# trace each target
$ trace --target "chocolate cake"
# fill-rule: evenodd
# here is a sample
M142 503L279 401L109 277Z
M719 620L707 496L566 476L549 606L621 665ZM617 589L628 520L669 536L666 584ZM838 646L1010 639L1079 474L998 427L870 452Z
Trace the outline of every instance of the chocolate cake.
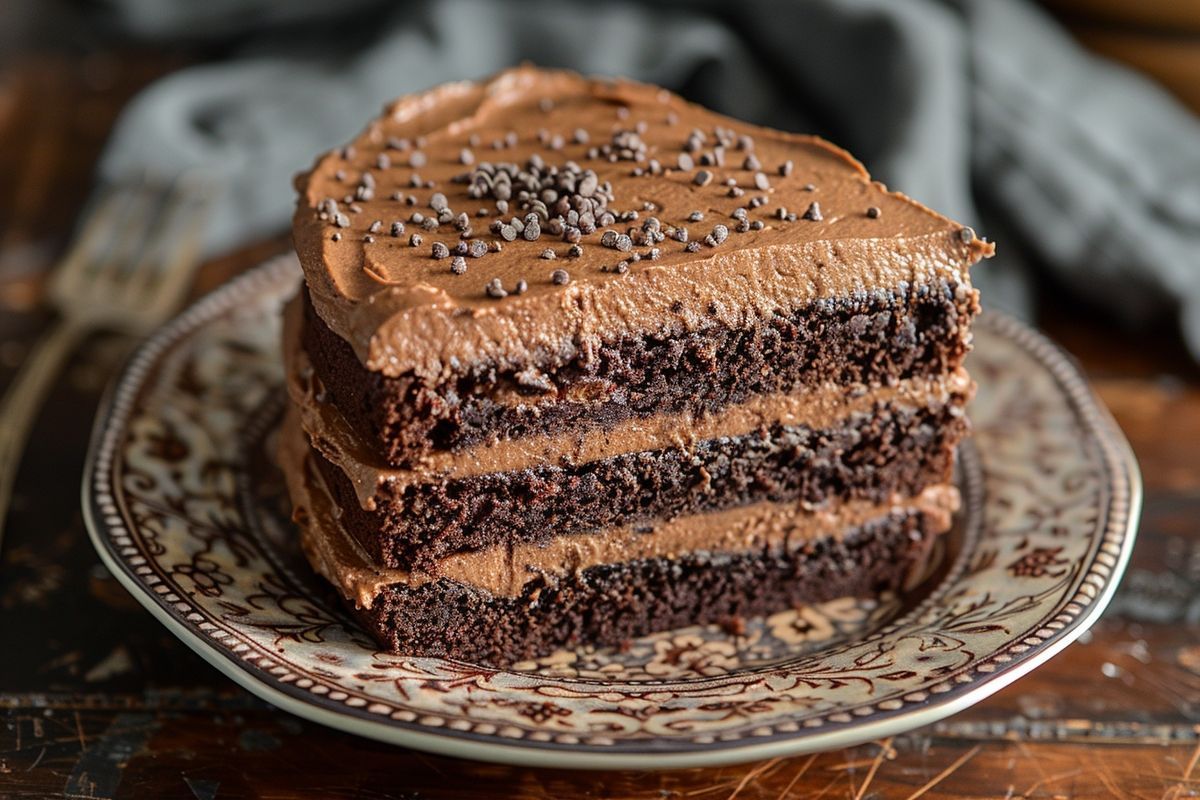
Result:
M697 623L725 623L807 602L901 588L950 521L959 499L950 477L973 386L962 366L978 304L967 269L993 249L968 229L873 181L852 157L821 139L751 126L707 111L655 86L522 67L481 82L454 83L399 100L347 147L324 155L299 179L294 235L306 285L286 312L284 341L290 399L279 452L306 554L386 649L501 665L580 644L615 644L648 632Z

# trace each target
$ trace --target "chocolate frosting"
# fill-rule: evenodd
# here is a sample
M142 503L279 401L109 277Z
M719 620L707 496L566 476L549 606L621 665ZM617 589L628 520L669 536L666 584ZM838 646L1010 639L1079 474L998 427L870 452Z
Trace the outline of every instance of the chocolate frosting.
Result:
M768 549L796 549L815 539L842 535L844 531L895 512L914 510L930 516L930 526L939 531L947 530L960 503L958 490L948 483L929 486L916 497L895 497L883 504L860 501L837 504L827 509L808 509L799 503L763 502L737 508L658 521L651 529L615 528L594 533L557 536L542 544L520 543L455 554L442 559L433 573L384 568L373 563L338 521L341 513L312 462L294 407L286 415L280 439L280 459L285 472L304 551L315 569L360 607L370 607L378 595L392 585L415 586L445 578L497 596L518 596L526 584L540 576L561 576L593 566L649 558L672 558L692 554L718 555Z
M519 67L485 81L450 83L395 102L347 148L324 155L298 179L294 239L317 312L372 371L439 381L479 363L512 371L588 357L598 343L625 335L674 335L719 324L739 327L817 299L945 278L966 285L968 266L993 251L971 231L870 179L858 161L821 139L746 125L693 105L662 89L629 81L588 79L572 73ZM544 204L522 208L518 185L501 216L491 176L504 163L516 177L571 173L572 192L532 197ZM569 256L571 229L556 235L556 215L573 203L591 211L629 215L579 235L579 255ZM489 231L492 221L539 213L540 237ZM471 232L462 235L451 221L426 231L411 215L438 216L432 205L465 214ZM481 243L456 263L452 253L459 241ZM653 216L663 240L642 241ZM446 244L450 257L433 258L433 243ZM566 284L552 278L556 268L570 274Z

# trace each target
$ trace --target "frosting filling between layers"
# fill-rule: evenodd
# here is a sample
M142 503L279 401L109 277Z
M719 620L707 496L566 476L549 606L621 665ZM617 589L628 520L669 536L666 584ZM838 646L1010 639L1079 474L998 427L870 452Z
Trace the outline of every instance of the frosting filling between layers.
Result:
M610 428L496 441L455 452L433 452L424 457L416 469L390 468L351 428L336 408L320 399L322 391L298 339L298 301L294 301L285 312L284 346L288 372L288 389L302 427L321 454L348 476L364 508L372 509L379 484L389 481L396 489L437 479L458 478L551 465L580 464L629 453L676 448L686 450L707 439L738 436L775 424L823 429L858 414L869 414L880 403L917 408L965 401L972 391L972 382L964 369L934 378L916 377L872 389L831 384L790 393L757 396L713 414L698 416L686 412L623 420Z
M593 533L555 537L543 545L522 543L451 555L441 560L434 574L382 568L371 561L339 523L340 512L310 459L307 442L294 409L289 409L281 432L280 457L300 527L303 547L314 567L359 607L369 607L384 588L398 583L413 587L437 580L451 580L497 596L516 596L528 582L542 575L560 575L605 564L652 558L671 558L694 553L739 553L768 549L794 549L816 539L839 535L846 530L894 512L914 510L932 516L937 530L947 530L960 499L956 488L948 484L929 486L918 497L898 498L887 504L850 502L828 510L808 511L796 503L760 503L735 509L681 517L642 528L616 528Z

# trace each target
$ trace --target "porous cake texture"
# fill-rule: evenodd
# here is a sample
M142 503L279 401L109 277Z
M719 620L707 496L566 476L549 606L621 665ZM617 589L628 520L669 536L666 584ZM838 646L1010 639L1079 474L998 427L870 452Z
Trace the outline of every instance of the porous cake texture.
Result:
M643 633L696 623L728 622L805 602L903 587L950 521L959 499L951 480L955 447L969 429L963 412L974 386L962 366L978 304L967 269L993 249L970 230L871 180L855 159L821 139L750 126L703 109L655 86L521 67L480 82L453 83L399 100L347 147L324 155L299 179L294 235L306 285L286 311L284 341L290 403L279 450L305 552L387 650L503 664L582 644L616 644Z

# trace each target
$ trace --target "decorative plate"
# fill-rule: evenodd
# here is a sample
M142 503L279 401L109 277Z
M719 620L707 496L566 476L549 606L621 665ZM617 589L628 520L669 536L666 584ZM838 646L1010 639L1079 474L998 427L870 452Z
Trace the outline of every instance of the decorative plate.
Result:
M147 341L131 360L100 411L83 486L85 515L97 551L126 588L182 640L243 687L287 711L336 728L400 745L468 758L554 767L649 768L712 765L847 746L928 724L977 702L1053 656L1092 624L1110 599L1132 548L1140 505L1139 473L1128 445L1069 360L1044 338L1010 318L988 313L979 318L969 366L980 387L969 411L976 432L959 459L964 508L924 583L912 594L811 605L752 622L737 636L716 627L695 627L638 639L627 649L583 649L500 670L447 660L379 653L303 560L290 524L280 478L269 456L283 398L277 312L299 283L296 263L285 257L264 265L206 297Z

